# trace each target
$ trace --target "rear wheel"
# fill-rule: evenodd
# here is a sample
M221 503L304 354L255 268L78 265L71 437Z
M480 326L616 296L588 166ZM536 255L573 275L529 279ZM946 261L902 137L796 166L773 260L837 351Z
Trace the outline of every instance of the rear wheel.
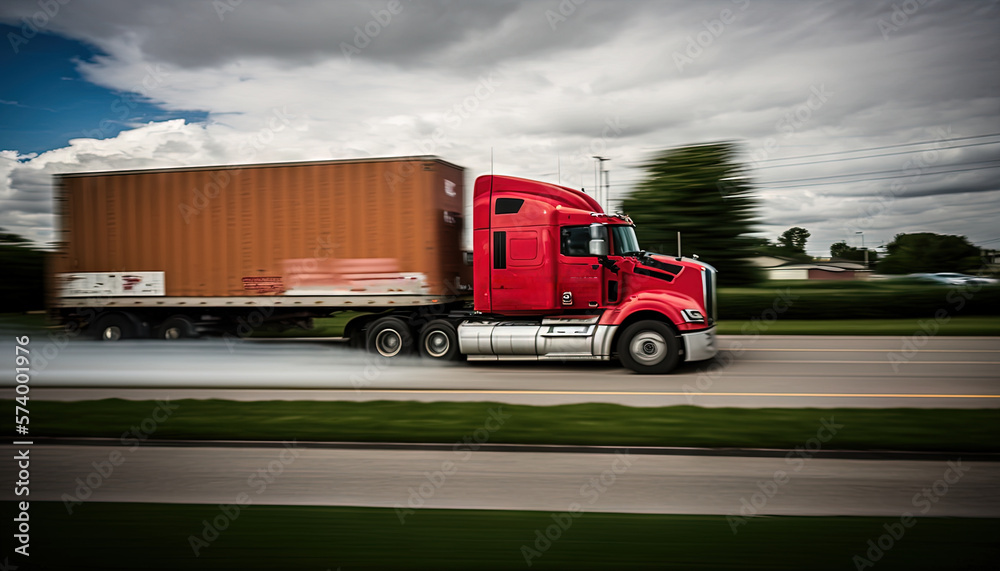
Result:
M679 360L679 343L676 335L669 326L659 321L645 320L634 323L623 331L618 343L618 354L623 364L628 368L640 374L664 374L670 372L677 364Z
M413 339L408 326L403 320L393 317L384 317L377 320L368 328L367 341L367 349L384 357L390 358L411 353L413 348Z
M155 329L155 338L167 340L198 338L198 333L194 323L189 317L182 315L176 315L168 318Z
M116 341L124 339L133 339L138 337L141 329L141 325L138 320L130 315L122 313L111 313L100 317L90 327L90 331L94 338L98 340L109 341Z
M421 330L420 336L419 351L422 357L442 361L457 361L461 356L458 346L458 340L456 328L450 322L439 319L427 323Z

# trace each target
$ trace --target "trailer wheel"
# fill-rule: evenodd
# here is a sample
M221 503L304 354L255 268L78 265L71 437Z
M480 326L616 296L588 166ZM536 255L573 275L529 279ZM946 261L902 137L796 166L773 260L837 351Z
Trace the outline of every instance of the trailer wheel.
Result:
M377 320L369 327L367 337L367 349L384 357L390 358L411 353L413 346L413 339L407 324L399 318L391 317L384 317Z
M458 345L457 329L448 321L438 319L428 323L421 329L419 349L421 356L430 359L442 361L458 361L461 356Z
M99 317L90 327L90 331L96 340L111 341L117 341L123 339L133 339L139 337L139 333L141 329L141 324L132 315L121 313L112 313Z
M182 315L177 315L168 318L155 329L155 337L159 339L169 340L198 338L198 333L194 323L189 317Z
M671 371L677 364L679 360L679 343L676 335L669 326L659 321L643 320L626 327L618 342L618 350L619 358L626 367L640 374L665 374Z

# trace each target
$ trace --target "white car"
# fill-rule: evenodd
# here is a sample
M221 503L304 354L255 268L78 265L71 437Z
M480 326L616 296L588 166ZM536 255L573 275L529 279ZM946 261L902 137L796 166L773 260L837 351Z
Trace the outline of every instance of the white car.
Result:
M939 277L947 283L952 285L973 284L990 285L1000 283L1000 281L995 279L969 275L958 273L937 273L931 275Z

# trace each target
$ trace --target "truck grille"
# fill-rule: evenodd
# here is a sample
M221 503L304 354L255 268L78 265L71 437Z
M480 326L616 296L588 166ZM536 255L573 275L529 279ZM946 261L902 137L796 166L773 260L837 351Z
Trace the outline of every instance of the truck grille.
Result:
M717 273L715 269L710 266L707 266L703 275L704 284L705 306L709 323L714 323L717 319L716 284L716 279Z

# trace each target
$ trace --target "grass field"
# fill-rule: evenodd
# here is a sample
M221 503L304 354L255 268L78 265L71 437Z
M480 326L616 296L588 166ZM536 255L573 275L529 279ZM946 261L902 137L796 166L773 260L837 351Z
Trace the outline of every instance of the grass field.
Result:
M754 517L733 532L725 516L605 514L590 512L575 518L547 512L450 510L421 510L407 515L402 525L394 509L330 507L248 506L228 518L217 505L132 504L92 502L76 506L71 516L60 502L31 502L31 569L119 570L202 569L235 570L270 569L324 571L359 569L734 569L856 569L855 556L867 558L871 546L887 533L885 526L900 526L898 517ZM881 539L886 549L872 552L877 569L993 569L1000 556L1000 519L920 518L897 539ZM9 523L14 516L8 501L3 519ZM26 565L25 559L15 556L9 562ZM547 533L556 540L537 539Z
M72 402L31 401L32 436L85 436L119 438L133 427L145 425L152 439L207 439L453 443L489 432L488 443L780 448L803 446L826 424L841 425L823 447L828 449L990 452L1000 451L1000 409L767 409L705 408L683 406L640 408L609 404L582 404L551 406L530 406L481 402L477 403L389 401L359 402L182 400L171 402L171 411L159 410L156 401L105 400ZM4 432L13 435L12 418L4 419ZM13 411L13 402L5 399L0 406Z

